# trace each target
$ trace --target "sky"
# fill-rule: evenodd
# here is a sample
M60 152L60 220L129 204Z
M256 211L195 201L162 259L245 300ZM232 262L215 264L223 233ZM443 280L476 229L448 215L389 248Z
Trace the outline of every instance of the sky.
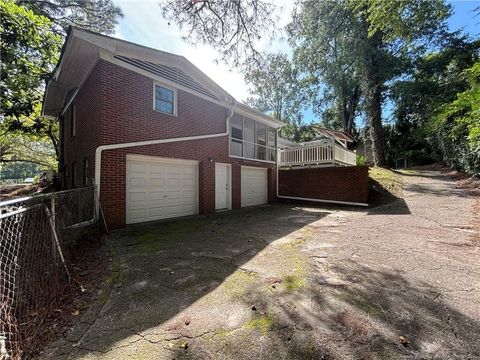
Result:
M183 33L173 24L169 25L163 18L158 0L113 0L121 7L124 17L120 21L114 36L119 38L150 47L184 56L193 63L208 76L239 101L243 101L250 95L248 87L245 83L241 74L236 70L216 61L217 55L216 51L209 46L202 44L191 44L182 39ZM461 30L473 36L480 36L480 17L473 14L473 9L479 6L480 1L460 1L448 1L453 5L454 14L447 20L450 30ZM279 20L277 24L280 29L290 22L293 0L278 0L274 2L278 8ZM280 32L276 40L259 45L260 49L276 52L289 52L289 48L284 36L284 33ZM315 119L310 109L305 109L304 116L307 123Z

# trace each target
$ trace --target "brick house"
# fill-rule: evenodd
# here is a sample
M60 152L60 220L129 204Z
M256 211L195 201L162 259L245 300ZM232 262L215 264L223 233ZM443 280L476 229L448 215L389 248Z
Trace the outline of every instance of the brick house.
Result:
M345 165L349 154L333 139L324 139L318 144L294 144L277 152L277 130L284 124L238 102L185 58L125 41L71 27L63 47L60 60L46 88L43 106L43 114L60 120L60 154L59 171L63 188L73 188L95 183L100 195L100 201L108 226L114 228L122 227L128 224L196 214L208 214L219 211L276 202L278 197L289 197L289 191L298 198L299 191L295 184L300 173L287 173L298 165L314 167ZM357 169L344 170L342 188L327 186L328 191L318 191L319 180L335 184L337 175L331 171L321 180L322 172L317 169L312 176L305 177L303 192L307 195L321 196L325 199L359 201L365 198L365 191L356 191L357 185L350 187L348 182L358 182ZM284 179L284 196L278 194L278 178ZM308 175L309 170L304 168L303 174ZM345 180L348 189L345 193Z
M185 58L113 38L74 28L69 31L57 68L46 88L43 107L43 115L59 118L61 158L59 170L64 188L80 187L95 181L99 190L101 203L108 225L112 227L121 227L126 224L196 214L208 214L217 211L268 203L276 201L275 166L277 131L283 124L238 102Z

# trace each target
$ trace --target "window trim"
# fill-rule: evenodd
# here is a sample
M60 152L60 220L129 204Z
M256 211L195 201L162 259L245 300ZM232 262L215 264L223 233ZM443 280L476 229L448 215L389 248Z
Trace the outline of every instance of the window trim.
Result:
M84 170L83 168L84 174L84 186L88 186L88 178L89 162L89 158L87 157L85 158L84 159Z
M72 163L72 167L71 176L72 176L71 180L71 184L72 188L76 188L76 182L77 170L76 165L77 167L76 161L73 161Z
M238 113L236 113L242 117L242 137L241 141L242 147L242 156L232 155L231 148L231 142L239 139L237 139L232 137L232 123L230 122L228 131L229 133L228 139L229 139L228 145L229 157L234 158L243 159L265 163L276 164L277 150L277 145L276 147L278 133L277 133L276 129L270 126L266 123L258 120L254 118L248 117L250 119L254 121L254 136L255 140L254 145L254 151L255 157L253 158L245 157L243 156L245 137L244 131L245 127L245 120L246 116ZM257 159L257 145L260 145L256 142L257 140L257 123L263 124L265 127L265 145L261 145L265 147L265 158L267 158L267 153L266 148L271 147L275 154L274 153L275 160L261 159ZM269 144L268 137L269 128L274 129L275 137L274 144L272 145Z
M158 81L154 81L153 84L153 110L162 114L177 117L178 115L178 89ZM156 109L156 87L158 86L170 90L173 92L174 99L173 100L173 114L171 113L161 111Z
M74 138L76 135L76 112L75 103L72 102L70 106L71 106L70 111L70 134L71 138Z

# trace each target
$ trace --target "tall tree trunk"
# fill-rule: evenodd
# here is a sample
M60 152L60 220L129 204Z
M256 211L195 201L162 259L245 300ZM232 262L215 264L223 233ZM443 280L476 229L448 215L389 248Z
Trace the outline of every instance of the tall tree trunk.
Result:
M374 157L374 162L376 166L384 167L386 163L385 156L385 150L383 129L382 122L382 111L381 107L382 99L381 85L370 83L369 90L366 94L366 106L368 123L372 130L370 131Z
M372 131L370 131L374 157L374 162L376 166L382 167L386 165L384 138L382 122L382 87L383 87L381 58L383 45L382 35L377 32L373 37L368 37L367 30L365 30L365 43L363 57L364 67L362 77L362 91L365 97L365 101L367 118L368 123ZM364 23L366 29L367 25Z

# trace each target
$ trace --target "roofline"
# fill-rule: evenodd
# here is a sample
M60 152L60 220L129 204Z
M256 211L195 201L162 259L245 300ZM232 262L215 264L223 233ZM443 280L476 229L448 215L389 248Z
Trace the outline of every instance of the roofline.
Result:
M42 116L46 116L44 112L45 106L46 96L47 98L48 86L50 81L56 74L59 69L62 62L67 45L69 42L72 32L73 27L69 26L66 37L61 49L59 59L57 63L52 71L50 75L46 80L45 86L45 90L43 94L42 105L41 114Z
M349 138L352 142L356 142L356 140L352 135L345 131L341 130L330 129L328 128L317 125L312 127L316 128L315 129L328 131L341 133L345 136Z
M286 124L236 100L233 96L224 89L184 56L160 50L150 47L122 39L73 26L69 26L65 40L61 50L60 56L58 61L50 76L47 80L42 103L42 115L44 115L44 106L48 91L50 81L56 78L61 70L65 53L72 37L76 37L85 41L89 40L80 34L88 34L94 36L103 38L113 42L119 42L135 48L143 49L154 54L162 54L171 57L176 58L185 65L192 67L201 77L234 101L235 107L239 107L239 110L260 117L266 121L276 125L275 127L280 127ZM228 106L232 104L227 102ZM96 44L95 45L102 48Z

